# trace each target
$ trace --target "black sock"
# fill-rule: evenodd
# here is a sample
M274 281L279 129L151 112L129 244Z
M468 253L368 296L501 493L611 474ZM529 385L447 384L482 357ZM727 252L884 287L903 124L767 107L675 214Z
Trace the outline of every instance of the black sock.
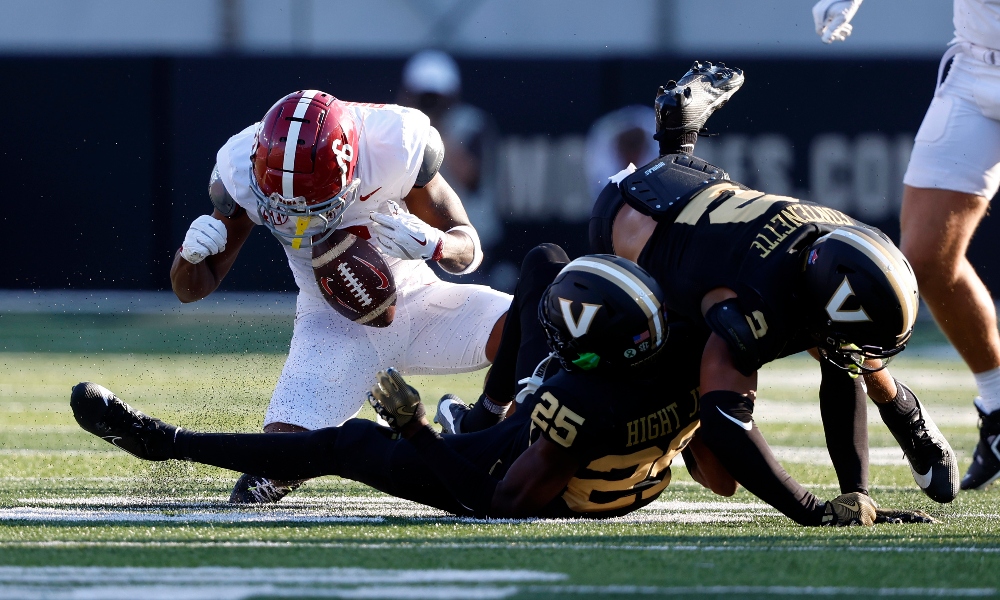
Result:
M897 393L891 402L883 403L876 403L883 418L901 417L906 418L911 417L913 413L917 408L915 395L898 380L894 380L897 388Z
M655 136L659 143L660 155L673 154L685 154L692 155L698 138L698 132L684 131L679 129L677 130L663 130Z
M502 415L493 413L486 407L484 401L487 396L483 393L469 412L463 417L460 427L462 433L470 433L484 430L500 422Z
M826 361L821 361L822 378L819 393L821 414L827 446L843 493L860 492L868 494L869 465L867 411L867 396L860 378L853 378L845 371Z
M282 481L306 479L334 473L334 445L337 439L338 428L327 428L313 431L289 433L236 434L232 433L199 433L183 430L178 433L175 439L175 458L182 459Z

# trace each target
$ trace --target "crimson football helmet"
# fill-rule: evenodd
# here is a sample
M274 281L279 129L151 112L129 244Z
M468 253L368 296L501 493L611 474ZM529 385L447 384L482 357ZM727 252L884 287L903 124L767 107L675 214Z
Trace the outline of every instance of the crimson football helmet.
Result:
M354 202L361 183L357 176L359 128L344 103L331 95L317 90L303 90L287 95L272 106L259 124L251 158L251 188L257 199L258 212L264 225L282 242L295 248L306 247L324 240L338 227L348 206Z
M911 335L918 308L919 296L916 279L910 264L894 244L878 229L858 226L842 226L819 238L807 249L803 276L812 314L810 328L821 356L837 366L854 373L877 371L886 366L893 357L903 350Z

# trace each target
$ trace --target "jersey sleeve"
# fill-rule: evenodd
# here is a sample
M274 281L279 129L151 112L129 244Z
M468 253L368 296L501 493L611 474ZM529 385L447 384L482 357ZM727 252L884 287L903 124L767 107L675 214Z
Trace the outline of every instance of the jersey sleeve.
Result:
M385 199L397 200L406 196L413 187L422 164L424 151L431 129L429 118L419 110L393 105L374 107L353 104L349 104L355 111L362 124L362 141L360 146L363 185L365 189L380 187L389 193Z
M610 429L611 420L600 405L609 406L607 398L602 402L594 401L603 395L596 389L584 390L583 387L553 384L545 383L535 392L536 402L531 410L531 439L535 440L540 436L566 449L583 462L587 462L602 454Z
M813 224L806 224L763 257L752 251L742 264L734 290L737 294L746 319L756 339L760 366L785 355L789 346L806 323L805 301L800 295L799 275L802 269L801 250L818 237L823 229Z
M251 220L258 225L262 224L257 211L256 199L250 188L249 183L251 164L250 158L258 125L256 122L230 138L217 152L216 163L220 178L226 190L239 206L245 209Z

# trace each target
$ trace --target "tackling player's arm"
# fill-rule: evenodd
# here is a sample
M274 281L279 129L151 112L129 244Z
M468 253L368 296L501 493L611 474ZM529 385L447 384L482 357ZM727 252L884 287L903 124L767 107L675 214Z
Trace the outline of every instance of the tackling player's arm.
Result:
M580 467L580 462L565 449L546 439L542 436L514 461L502 480L497 480L470 462L448 445L430 425L425 416L421 415L400 429L402 436L410 442L425 459L425 463L458 501L477 516L512 518L538 516L540 510L552 501L566 486Z
M184 243L189 243L189 238L195 238L191 241L197 244L197 236L192 234L196 226L203 226L216 238L206 240L209 245L221 238L223 249L205 256L200 256L201 260L194 263L184 257L186 247L182 246L176 253L170 270L170 277L173 290L178 299L186 303L202 299L212 293L219 285L230 269L254 225L244 209L238 208L231 217L226 217L217 209L210 215L204 215L193 222ZM215 224L204 220L213 219L221 223L224 233L219 232ZM219 248L216 243L215 247L201 248L208 251ZM200 258L196 253L193 258Z
M560 494L581 466L579 460L563 447L541 436L523 453L517 458L508 470L504 478L497 485L492 499L490 512L491 516L506 517L526 517L535 515Z
M718 459L705 444L699 432L696 434L682 452L684 463L690 475L695 481L719 495L728 497L734 495L739 485Z
M753 420L753 407L757 384L756 358L753 333L742 329L744 319L735 293L727 288L718 288L708 293L702 303L702 309L713 332L705 345L700 370L700 398L701 436L706 446L735 480L752 493L802 525L824 525L826 505L792 478L779 464Z

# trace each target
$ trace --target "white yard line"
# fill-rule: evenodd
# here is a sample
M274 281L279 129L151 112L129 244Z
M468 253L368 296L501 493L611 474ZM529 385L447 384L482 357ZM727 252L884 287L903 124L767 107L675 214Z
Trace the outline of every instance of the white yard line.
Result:
M72 509L17 507L0 509L0 521L67 522L164 523L285 523L289 522L316 523L380 523L384 521L383 516L371 516L330 514L326 512L293 510L246 511L238 510L212 511L187 510L170 514L151 509L106 510L96 509Z
M858 597L875 596L963 597L984 597L995 596L998 591L994 588L891 588L784 586L685 586L667 587L645 586L615 586L531 586L524 588L524 592L553 594L606 596L610 594L627 595L652 595L665 597L678 595L691 596L727 596L744 597L748 595L785 597L790 596L854 596Z
M582 542L551 543L543 542L415 542L402 541L386 542L355 542L261 541L257 540L214 542L162 541L82 541L0 542L0 549L29 548L174 548L197 549L232 548L317 549L368 550L466 550L473 549L496 550L563 550L586 551L676 553L751 553L774 552L789 553L812 552L828 553L842 549L842 545L827 545L769 546L758 544L696 545L688 544L625 544ZM850 551L880 554L1000 554L1000 547L976 546L921 547L913 546L864 546L855 544L850 546Z
M822 447L778 446L771 446L779 461L786 462L817 465L832 465L827 449ZM77 456L110 458L115 457L125 458L127 454L114 450L41 450L29 449L0 449L0 456L56 458L70 456ZM870 464L880 466L886 465L907 466L901 450L897 447L874 447L869 450ZM678 467L683 466L683 459L679 456L673 461L673 466ZM116 478L122 481L135 480L127 477ZM764 417L760 419L766 430L765 419L771 417ZM114 477L105 480L114 481Z
M789 423L822 425L818 400L811 402L796 402L771 400L766 397L766 388L761 386L763 396L755 403L753 415L755 420L767 431L767 425ZM960 426L975 427L978 419L977 414L970 400L967 406L932 406L928 408L931 416L938 426ZM870 406L867 415L868 424L884 427L881 417L874 406Z
M855 596L986 597L996 595L996 588L871 588L852 586L702 586L566 585L567 574L525 570L447 569L275 568L200 567L190 568L101 567L0 567L0 599L130 600L137 597L152 600L240 600L256 596L354 598L409 598L443 600L506 598L521 593L548 595L588 596L625 595L656 596L684 595L689 596Z
M130 600L136 598L147 600L234 600L262 596L293 597L370 598L482 599L505 598L517 593L518 588L510 584L557 582L567 580L566 574L521 570L479 570L437 569L424 570L341 568L244 568L222 567L169 568L102 567L0 567L0 599L91 599Z

